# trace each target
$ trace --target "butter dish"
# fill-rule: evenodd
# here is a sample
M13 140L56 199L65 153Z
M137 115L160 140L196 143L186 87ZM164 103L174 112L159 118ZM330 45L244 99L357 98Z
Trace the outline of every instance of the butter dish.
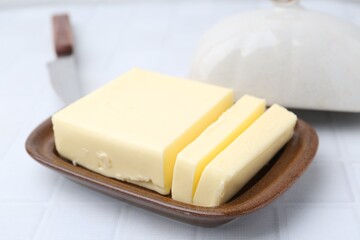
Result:
M53 128L50 118L42 123L31 133L26 142L26 148L28 152L35 160L49 168L59 172L72 180L88 187L143 208L174 219L191 224L209 227L217 226L228 222L238 217L266 206L293 185L296 181L308 167L315 155L318 145L318 138L314 129L300 118L297 122L294 134L292 138L276 155L269 163L259 171L241 191L237 193L235 197L228 202L217 207L199 207L173 200L170 195L164 196L155 192L133 184L124 182L98 174L82 167L73 165L70 161L61 157L57 152L55 148Z

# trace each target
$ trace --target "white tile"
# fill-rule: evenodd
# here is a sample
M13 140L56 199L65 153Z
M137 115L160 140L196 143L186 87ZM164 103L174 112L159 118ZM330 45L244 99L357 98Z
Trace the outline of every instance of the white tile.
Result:
M30 101L31 105L29 113L23 116L23 121L19 128L18 133L14 136L11 144L0 161L2 165L0 169L0 188L5 191L0 191L0 201L45 201L49 199L53 191L58 178L59 174L46 168L38 163L29 156L25 149L25 142L27 137L34 128L53 113L60 106L58 101L51 100L52 93L47 91L36 100ZM18 126L18 123L13 122L13 127ZM12 184L8 184L10 180Z
M298 110L294 110L298 117L308 122L311 126L315 128L319 138L319 146L318 151L316 155L316 161L341 161L340 156L341 156L341 152L339 144L339 140L335 132L335 126L334 126L331 114L328 112L310 111Z
M347 174L343 164L342 163L334 162L321 163L313 163L300 179L285 193L284 197L285 201L292 202L311 202L328 203L349 202L353 202L353 195L351 191Z
M46 68L46 64L47 54L34 54L29 52L21 55L7 70L3 76L5 79L5 84L2 85L0 89L0 94L6 96L10 95L29 100L36 99L41 92L44 88L44 85L39 84L43 82L48 81L48 73Z
M4 159L1 163L2 166L0 170L0 190L0 201L45 201L49 199L53 191L57 181L59 174L47 169L36 162L26 153L24 143L26 139L17 139L15 143Z
M1 40L2 38L2 43L0 46L0 53L1 51L0 60L0 69L2 73L8 69L8 67L12 65L22 53L26 47L26 43L21 39L21 37L9 35L7 35L3 33L4 34L0 34ZM3 78L0 82L0 86L1 86L1 82L5 82L7 79ZM17 45L17 48L13 48L14 45Z
M30 111L29 106L30 101L28 101L25 99L20 99L14 95L13 97L7 96L0 96L0 107L2 114L5 117L0 117L0 133L0 162L2 161L3 157L9 149L11 145L14 141L27 117Z
M161 239L194 239L196 232L196 228L192 226L178 222L138 208L129 206L126 211L122 213L121 220L121 224L118 225L117 234L114 239L154 239L154 240Z
M229 239L252 239L256 240L265 239L263 240L279 239L278 224L279 226L278 219L275 209L267 207L249 215L242 216L235 220L225 225L216 228L210 229L202 228L198 229L199 233L199 239L213 239L215 240L220 239L224 240Z
M117 204L105 204L55 204L50 210L48 214L37 231L36 240L46 240L50 239L55 240L64 240L62 239L73 240L83 239L90 240L108 240L112 239L113 234L120 210Z
M353 210L350 208L332 207L328 208L322 207L311 207L289 207L287 210L287 221L289 237L290 240L307 240L318 239L337 240L339 239L356 240L360 239L359 228L360 222Z
M335 125L336 123L337 135L341 142L341 146L346 156L353 156L355 157L344 158L344 160L354 161L356 162L360 162L360 113L332 113L334 120Z
M114 50L122 45L122 44L127 37L127 33L124 29L132 18L130 17L133 11L133 5L125 6L117 6L101 5L90 21L82 25L78 25L76 32L76 51L80 76L86 92L99 86L103 81L108 80L104 74L106 67L114 54ZM92 88L92 81L96 87Z
M159 53L160 49L152 49L139 51L136 49L128 49L130 50L122 49L118 49L114 57L110 61L106 68L106 75L114 74L119 75L124 73L135 67L156 71L159 65L160 58ZM103 82L105 82L113 79L102 79Z
M215 4L210 4L202 3L194 4L192 1L191 3L185 4L180 5L177 9L178 10L173 21L173 30L178 33L186 35L191 34L195 34L193 33L199 32L203 33L214 24L218 20L213 20L213 16L217 10Z
M315 125L314 127L318 135L319 141L318 152L317 150L316 156L316 160L319 161L342 161L341 156L340 145L336 135L332 127L327 124L323 124L322 126L318 125Z
M357 188L357 190L360 197L360 164L356 164L352 165L352 167L354 172L354 176ZM360 211L360 206L359 209Z
M128 24L128 27L132 33L152 33L157 34L166 33L169 23L174 15L175 5L173 4L162 3L158 4L154 3L155 4L143 4L137 7L135 12L134 12L131 20ZM142 39L145 41L147 39Z
M43 215L45 209L43 206L31 205L10 205L2 204L0 207L0 239L23 240L28 239L32 239L38 225Z
M192 61L193 55L195 50L195 46L175 46L179 42L173 41L169 42L169 46L164 47L164 51L161 51L161 55L159 59L159 62L155 70L165 74L176 76L188 78Z
M138 8L135 4L119 4L105 3L97 6L92 17L89 22L90 22L89 28L93 28L92 27L97 25L98 24L110 23L119 25L123 25L123 24L127 25L131 17L135 13Z
M119 204L122 202L114 198L108 196L104 194L88 188L84 186L65 178L59 187L59 189L56 194L54 200L59 203L66 203L85 202L83 203L90 202L115 202Z
M154 51L154 49L160 49L162 48L164 44L164 40L166 36L166 32L139 32L135 33L131 33L129 37L130 41L122 43L121 49L125 49L140 52L144 51L144 55L145 53L146 55L147 51Z

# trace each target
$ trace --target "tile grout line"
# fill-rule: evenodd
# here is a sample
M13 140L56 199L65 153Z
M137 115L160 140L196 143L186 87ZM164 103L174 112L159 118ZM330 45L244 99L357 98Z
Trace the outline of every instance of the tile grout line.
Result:
M117 43L113 46L113 50L107 57L106 63L103 66L103 70L104 72L108 72L109 71L109 67L117 52L119 48L118 46L121 46L121 42L124 41L124 36L120 35L116 36L115 42ZM129 21L119 26L118 27L119 30L123 30L123 29L127 28L128 24L129 26L133 20L129 20ZM134 17L136 14L136 10L138 10L134 7L132 7L130 11L126 14L129 16L133 15Z
M52 194L51 195L50 199L48 201L47 207L40 221L32 238L34 240L38 239L38 237L40 233L48 219L51 211L53 208L55 204L55 199L58 192L63 181L63 177L61 176L59 176L55 184L55 187Z
M339 148L339 152L340 156L338 157L342 158L345 154L346 156L346 148L344 146L343 142L341 141L341 137L339 135L339 130L336 123L334 118L333 113L329 113L329 116L331 129L334 135L336 144Z
M167 19L166 34L163 34L161 41L162 43L162 47L163 49L169 47L169 43L170 43L169 39L172 39L174 36L173 31L174 27L174 23L176 23L175 19L172 14L166 17L168 18ZM171 7L173 14L177 15L178 13L179 15L179 8L178 10L179 3L172 4L172 7ZM163 54L159 54L156 62L157 66L159 66L161 61L159 60L164 57L164 52L161 53ZM165 52L167 52L166 50Z
M125 206L120 206L119 209L119 214L118 218L116 222L115 229L113 231L113 235L111 239L115 240L119 238L120 230L121 227L119 227L124 225L124 221L123 223L122 221L124 217L124 215L128 214L128 208L123 207Z
M22 122L19 127L16 131L12 140L9 144L6 151L3 152L0 156L0 162L5 161L4 159L6 159L9 153L9 152L13 147L13 146L16 142L16 141L24 130L24 124L27 120L27 117L31 116L33 113L32 109L35 106L39 103L41 98L42 100L43 95L39 94L41 95L37 95L37 99L34 103L30 105L27 112L24 117ZM46 90L44 86L42 90L38 92L44 92L42 91Z
M284 197L280 197L276 203L275 208L276 210L276 214L278 222L278 227L279 239L281 240L285 240L289 239L288 237L287 226L287 222L286 207L287 207L283 198Z
M346 172L348 183L349 181L350 191L351 189L353 199L355 203L359 204L360 200L360 195L358 187L356 183L357 182L356 178L356 174L354 170L351 165L354 163L344 163L345 166L344 167Z
M195 234L193 235L195 235L195 239L197 240L201 240L201 230L202 232L201 227L197 226L196 226L195 230Z
M357 179L354 179L355 174L354 171L351 166L353 163L353 161L349 162L347 161L338 161L341 162L344 168L346 175L346 179L348 183L351 193L352 199L353 197L354 202L358 203L360 198L359 193L357 187L355 183ZM332 128L335 138L336 143L339 147L340 153L340 159L342 160L346 157L348 156L346 147L345 146L339 135L339 130L335 122L334 118L333 113L329 113Z

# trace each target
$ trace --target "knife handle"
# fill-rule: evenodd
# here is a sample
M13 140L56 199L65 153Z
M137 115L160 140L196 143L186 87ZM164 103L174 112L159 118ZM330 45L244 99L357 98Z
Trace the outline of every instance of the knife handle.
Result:
M60 14L58 15L54 15L52 18L53 31L54 45L56 54L58 57L71 55L73 52L73 39L70 22L69 17L67 14Z

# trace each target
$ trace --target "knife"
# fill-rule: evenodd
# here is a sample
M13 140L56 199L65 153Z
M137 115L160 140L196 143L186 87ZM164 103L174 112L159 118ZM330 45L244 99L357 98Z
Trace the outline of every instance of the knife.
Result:
M52 86L58 96L62 99L65 104L69 104L81 97L80 81L79 82L74 53L74 42L73 35L69 18L68 14L61 14L52 16L53 38L55 51L57 58L53 61L48 63L48 69Z

